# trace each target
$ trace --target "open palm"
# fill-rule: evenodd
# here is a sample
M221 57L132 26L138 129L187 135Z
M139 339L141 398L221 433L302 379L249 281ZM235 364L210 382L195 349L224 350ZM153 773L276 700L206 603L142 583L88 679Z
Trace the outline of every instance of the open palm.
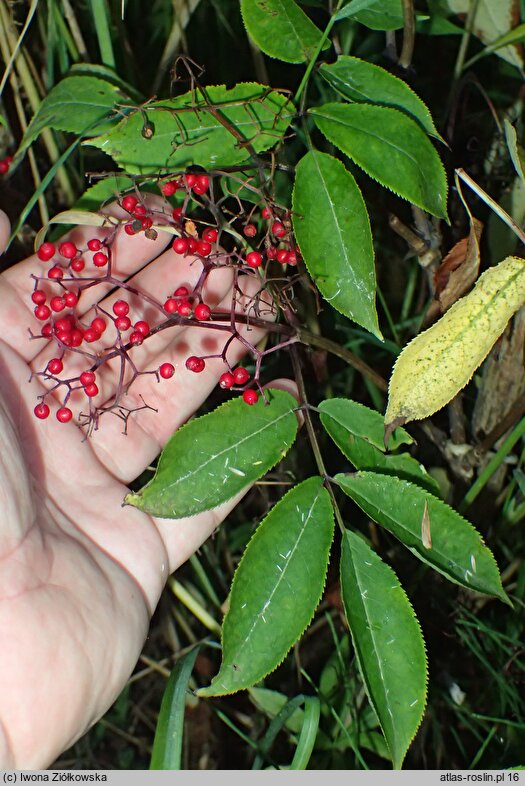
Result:
M212 354L224 334L209 330L175 328L161 332L137 350L142 368L154 369L167 360L177 368L173 379L158 383L154 375L140 376L129 391L130 407L140 403L140 395L159 412L143 410L130 417L127 436L122 435L122 421L108 413L101 420L100 429L87 441L74 421L60 425L53 415L43 422L32 416L42 378L28 382L31 370L42 370L53 353L43 340L29 340L28 328L40 332L29 297L34 285L30 277L41 265L34 256L0 275L0 767L39 768L47 765L97 720L116 698L137 661L153 611L168 575L202 543L237 502L237 498L215 510L176 522L154 518L130 507L121 507L127 484L146 468L178 425L190 417L214 386L223 368L221 361L210 362L201 375L185 371L183 360L191 354ZM155 240L119 235L113 247L115 267L121 278L133 276L139 288L162 300L178 284L196 282L201 266L165 250L166 235ZM224 267L209 277L207 302L227 309L231 298L231 275ZM108 367L98 380L103 398L110 401L117 383L117 369ZM71 237L81 247L89 237L103 237L105 230L77 230ZM80 304L86 311L100 294L95 286ZM3 249L8 228L4 214L0 214L0 240ZM78 415L83 401L73 399L69 405ZM240 343L230 358L243 354ZM118 299L118 293L110 293L107 302Z

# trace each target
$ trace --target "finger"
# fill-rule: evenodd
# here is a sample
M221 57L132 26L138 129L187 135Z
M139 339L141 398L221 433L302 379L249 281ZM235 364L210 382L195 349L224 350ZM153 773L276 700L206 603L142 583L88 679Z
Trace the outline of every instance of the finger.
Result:
M4 253L7 247L11 229L10 221L6 214L0 210L0 254Z

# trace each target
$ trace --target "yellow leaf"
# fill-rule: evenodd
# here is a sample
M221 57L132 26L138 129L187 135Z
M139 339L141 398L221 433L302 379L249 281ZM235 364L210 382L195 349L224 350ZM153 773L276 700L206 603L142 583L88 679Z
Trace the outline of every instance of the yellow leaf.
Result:
M385 419L386 427L430 416L450 401L468 382L505 328L510 318L525 303L525 260L515 257L510 257L481 275L472 291L453 305L441 319L407 345L397 359L389 384L389 398Z

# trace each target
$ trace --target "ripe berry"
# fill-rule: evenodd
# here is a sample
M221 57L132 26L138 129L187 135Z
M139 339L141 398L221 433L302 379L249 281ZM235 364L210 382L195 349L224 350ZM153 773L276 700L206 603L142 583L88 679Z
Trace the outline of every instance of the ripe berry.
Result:
M163 183L161 187L161 191L165 197L169 197L174 195L178 189L178 181L168 181Z
M284 264L282 265L287 264L289 256L289 251L285 249L279 249L277 252L276 258L279 263Z
M7 156L0 160L0 174L3 175L7 174L8 172L13 159L13 156Z
M50 306L53 312L59 312L63 310L66 306L65 299L59 296L53 296L50 301Z
M130 213L133 212L138 203L138 199L132 195L128 195L123 198L121 203L123 208Z
M131 236L135 235L136 233L134 228L133 223L129 223L125 224L124 229L125 233Z
M97 267L101 267L105 266L108 262L108 256L103 253L99 251L100 252L96 252L93 256L93 264Z
M34 413L37 418L41 419L45 419L49 416L50 412L49 406L41 401L34 409Z
M292 266L296 266L297 264L298 257L296 252L294 251L289 251L288 254L287 264Z
M186 287L182 286L175 290L174 295L175 296L183 297L187 297L189 295L189 291Z
M184 176L185 183L188 189L193 189L197 182L197 175L192 173L190 173Z
M99 391L98 387L96 384L92 383L87 385L86 385L84 389L85 394L90 398L92 398L98 395Z
M271 232L275 237L280 238L284 237L286 234L286 230L282 222L278 221L274 221L271 228Z
M186 300L178 302L178 312L181 316L186 317L190 316L192 313L192 306L190 302Z
M189 253L193 253L197 250L197 246L198 244L196 239L192 237L191 236L188 240L188 251Z
M228 389L234 386L235 382L234 375L230 372L224 372L219 379L219 386L223 389Z
M91 371L85 371L81 373L79 378L82 385L85 386L92 385L95 381L96 377L95 372Z
M147 230L151 228L153 225L153 221L150 217L146 217L141 219L141 227L143 230Z
M85 261L81 258L83 257L78 257L74 259L73 259L70 266L73 271L78 273L82 271L83 270L85 266Z
M180 222L182 218L183 212L183 208L181 207L177 207L179 208L175 208L172 212L172 215L175 222Z
M173 242L172 247L175 252L179 254L185 254L188 249L188 239L185 237L177 237Z
M207 192L209 188L209 176L202 174L204 175L197 175L196 182L193 188L193 192L201 195Z
M186 361L185 365L187 369L193 372L198 373L202 372L205 367L205 362L202 358L195 356L190 356Z
M211 310L208 305L203 303L199 303L194 310L194 314L196 318L200 321L205 321L210 319L211 314Z
M61 359L57 358L52 358L47 365L47 371L51 374L55 375L60 373L63 369L63 363Z
M257 233L257 229L255 225L253 224L248 224L244 227L243 232L246 237L251 238L255 237Z
M119 331L124 332L130 329L131 325L131 320L126 316L117 316L114 322L116 327Z
M207 227L202 234L203 240L213 243L218 239L218 233L217 229L211 227Z
M237 386L244 385L249 380L250 376L247 370L243 367L238 367L233 371L233 375L235 383Z
M48 272L48 278L54 280L59 280L63 278L64 274L64 273L63 269L57 266L53 266Z
M130 334L129 339L130 343L135 346L138 346L142 344L144 338L143 334L138 331L134 331Z
M268 259L276 259L278 251L276 247L272 246L271 246L266 249L266 252Z
M134 330L140 333L144 337L148 336L150 332L150 326L148 322L142 320L136 322L134 326Z
M41 305L45 303L46 299L46 295L44 291L40 290L37 289L32 293L31 298L33 302L37 305Z
M175 370L174 366L170 363L165 363L161 364L159 368L159 374L161 378L166 379L170 379L174 374Z
M102 247L102 242L97 238L92 238L94 239L90 239L87 243L87 246L90 251L95 252L99 251Z
M84 336L84 332L77 328L73 328L69 334L69 342L65 342L68 346L75 347L80 346L83 340Z
M100 334L101 334L105 331L107 326L106 322L103 318L99 317L95 317L91 323L91 328L95 330Z
M257 403L259 397L257 392L253 389L248 389L243 392L242 398L244 402L249 405L253 405Z
M263 209L261 214L263 219L270 219L272 216L271 210L267 207L263 208Z
M59 252L62 257L69 259L73 259L76 255L78 253L78 249L76 248L75 244L69 241L65 241L59 245Z
M129 312L129 304L125 301L121 300L117 300L113 305L112 309L114 314L117 316L126 316Z
M262 263L262 255L256 251L252 251L247 254L246 259L246 264L250 267L255 269L259 267Z
M61 331L65 332L69 332L73 329L74 325L74 319L70 316L63 317L55 321L54 326L57 333Z
M207 257L211 253L212 249L211 243L205 240L198 241L196 250L199 255L203 257Z
M63 298L67 307L73 308L77 305L78 301L78 297L76 293L69 291L64 294Z
M46 305L40 305L35 307L34 312L36 318L42 321L49 319L51 312L50 308Z
M178 308L179 304L178 301L173 298L168 298L165 302L163 307L165 311L169 314L173 314L178 313Z
M147 211L145 206L141 204L139 204L134 208L133 213L133 217L141 219L146 216Z
M84 332L83 336L83 340L87 343L93 343L100 339L100 333L91 327L88 327Z
M52 327L51 323L47 323L47 324L43 326L41 331L41 335L46 338L50 338L52 335Z
M67 423L72 419L73 415L72 410L66 407L62 407L56 411L56 416L57 420L62 423Z
M50 260L54 256L55 252L55 247L53 243L49 242L45 242L38 248L37 255L40 260L46 262Z

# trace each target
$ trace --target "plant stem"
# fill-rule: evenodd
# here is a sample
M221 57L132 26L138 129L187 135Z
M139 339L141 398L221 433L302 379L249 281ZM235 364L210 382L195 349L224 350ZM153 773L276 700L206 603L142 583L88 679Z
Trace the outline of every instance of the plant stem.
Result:
M326 41L336 20L335 15L340 8L344 0L339 0L332 16L329 21L313 54L309 62L300 84L296 92L293 101L297 104L308 82L311 72Z
M181 583L170 577L168 584L175 597L185 605L192 614L210 631L215 634L220 634L221 628L217 622L196 600Z
M402 50L398 62L401 68L408 69L411 63L414 48L415 34L415 18L413 0L402 0L404 25Z
M462 168L455 170L456 179L459 178L465 182L498 216L501 220L505 222L518 237L521 242L525 244L525 233L506 211L479 186Z

